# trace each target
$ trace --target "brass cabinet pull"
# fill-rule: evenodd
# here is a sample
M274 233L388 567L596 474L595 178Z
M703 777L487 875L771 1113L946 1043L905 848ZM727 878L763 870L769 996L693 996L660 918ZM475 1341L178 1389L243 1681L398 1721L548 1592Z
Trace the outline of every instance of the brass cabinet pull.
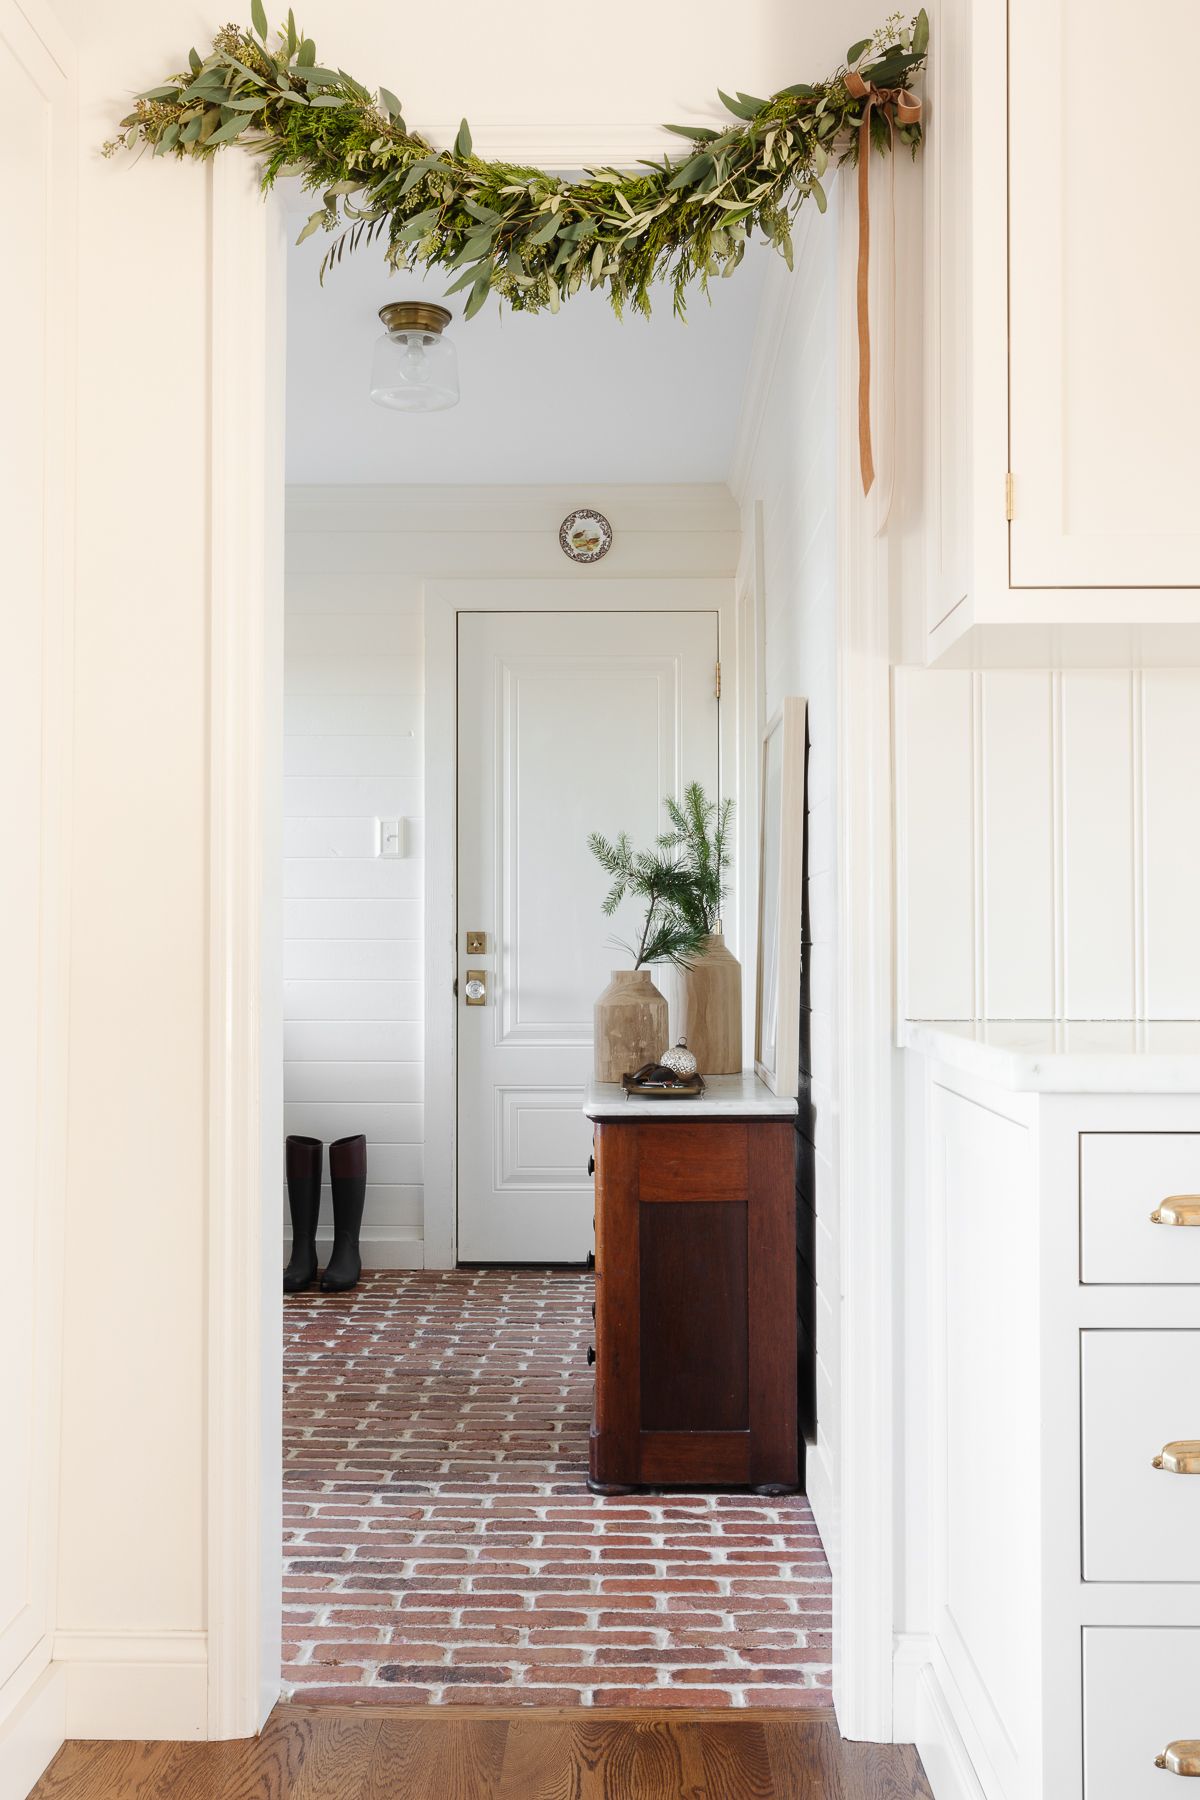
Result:
M1153 1468L1180 1475L1200 1475L1200 1440L1176 1440L1164 1446L1163 1451L1152 1459Z
M1177 1740L1169 1744L1164 1752L1155 1758L1155 1766L1175 1774L1186 1776L1200 1776L1200 1740Z
M1177 1195L1167 1197L1150 1215L1151 1222L1170 1226L1200 1227L1200 1195Z

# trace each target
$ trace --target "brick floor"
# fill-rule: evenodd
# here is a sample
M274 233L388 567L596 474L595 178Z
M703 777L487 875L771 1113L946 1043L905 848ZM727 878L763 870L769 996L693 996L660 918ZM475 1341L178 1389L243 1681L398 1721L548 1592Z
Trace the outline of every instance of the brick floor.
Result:
M285 1301L285 1691L306 1700L584 1705L800 1706L829 1703L830 1580L807 1500L677 1492L601 1500L584 1486L593 1381L585 1357L591 1334L591 1279L574 1273L498 1270L368 1274L350 1296L301 1295Z

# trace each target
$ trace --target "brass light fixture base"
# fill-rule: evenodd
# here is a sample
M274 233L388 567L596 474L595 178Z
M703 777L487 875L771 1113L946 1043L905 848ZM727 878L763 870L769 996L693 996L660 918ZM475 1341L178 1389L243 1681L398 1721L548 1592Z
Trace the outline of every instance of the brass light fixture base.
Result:
M378 316L389 333L417 332L438 336L451 321L453 316L450 310L439 304L416 300L392 302L380 308Z

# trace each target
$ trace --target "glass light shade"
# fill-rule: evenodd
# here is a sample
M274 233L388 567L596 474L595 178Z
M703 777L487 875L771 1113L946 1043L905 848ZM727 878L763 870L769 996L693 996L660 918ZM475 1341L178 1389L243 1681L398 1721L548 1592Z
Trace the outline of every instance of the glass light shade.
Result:
M441 332L424 321L411 322L403 317L394 320L374 345L369 396L376 404L404 412L427 412L453 407L460 398L456 351L452 343ZM383 310L400 315L402 308L397 306Z

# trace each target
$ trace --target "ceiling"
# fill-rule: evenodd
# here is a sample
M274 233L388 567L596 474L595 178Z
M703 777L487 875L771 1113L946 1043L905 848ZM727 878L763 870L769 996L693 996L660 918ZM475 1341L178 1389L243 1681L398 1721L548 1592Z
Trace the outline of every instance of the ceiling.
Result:
M417 416L386 411L368 400L368 373L381 303L418 294L441 301L450 277L438 270L430 278L389 272L378 245L358 249L318 283L319 263L331 240L321 232L288 252L287 479L293 483L698 483L724 480L730 465L767 261L775 252L756 246L731 278L712 283L712 305L697 291L684 324L674 318L666 290L650 321L635 315L618 322L603 294L581 291L555 315L515 315L492 300L468 324L460 317L465 295L451 296L462 400L452 411ZM308 208L288 216L293 240Z

